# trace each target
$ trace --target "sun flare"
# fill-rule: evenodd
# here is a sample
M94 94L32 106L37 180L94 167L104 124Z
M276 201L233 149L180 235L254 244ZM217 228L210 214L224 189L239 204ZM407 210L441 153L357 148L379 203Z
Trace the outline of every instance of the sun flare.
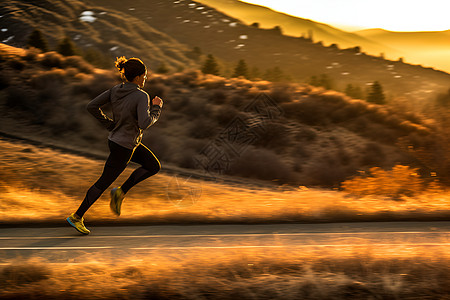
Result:
M397 1L381 0L375 2L369 1L347 0L339 1L327 0L309 1L271 0L240 0L243 2L251 3L268 7L277 11L286 13L295 16L329 24L345 30L352 31L360 29L375 28L381 28L392 31L441 31L450 29L450 21L445 14L449 5L447 1L443 0L419 1L409 1L401 0Z

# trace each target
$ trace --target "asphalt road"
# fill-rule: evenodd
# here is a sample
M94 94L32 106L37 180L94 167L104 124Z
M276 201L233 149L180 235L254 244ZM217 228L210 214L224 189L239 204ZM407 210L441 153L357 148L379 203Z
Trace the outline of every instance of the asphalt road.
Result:
M91 227L91 235L83 236L70 227L42 228L0 228L0 263L4 263L12 259L32 257L44 257L53 262L80 262L86 257L93 254L108 255L112 253L118 254L189 251L213 249L247 249L251 248L270 249L282 248L287 249L337 249L350 248L393 249L421 247L450 247L450 222L380 222L376 223L341 223L319 224L282 224L260 225L206 225L184 226L133 226L111 227Z

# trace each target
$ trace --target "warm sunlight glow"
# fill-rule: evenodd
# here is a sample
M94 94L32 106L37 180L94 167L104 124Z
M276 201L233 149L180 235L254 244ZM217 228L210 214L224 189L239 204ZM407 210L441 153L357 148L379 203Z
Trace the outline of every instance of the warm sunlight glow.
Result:
M398 0L394 1L388 0L369 1L351 0L343 0L339 1L331 0L300 1L282 0L241 0L241 1L265 6L277 11L331 25L349 31L370 28L381 28L392 31L441 31L450 29L450 20L448 17L448 11L450 4L447 0L431 0L427 1L409 0Z

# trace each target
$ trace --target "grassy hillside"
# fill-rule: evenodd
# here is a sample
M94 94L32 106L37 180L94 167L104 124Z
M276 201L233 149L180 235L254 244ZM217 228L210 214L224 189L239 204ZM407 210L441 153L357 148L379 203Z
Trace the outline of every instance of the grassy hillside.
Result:
M152 97L157 95L165 99L164 111L158 123L150 129L144 141L162 161L186 168L209 169L201 166L201 162L212 163L212 158L204 155L218 144L228 157L227 163L217 170L222 174L267 180L298 185L311 185L334 186L361 170L376 166L388 168L398 164L414 164L414 158L405 150L408 145L416 147L432 144L434 128L414 114L349 98L339 93L305 85L293 84L276 84L265 81L250 81L243 79L230 79L204 74L193 70L169 75L151 75L145 88ZM106 134L86 111L85 106L91 99L118 82L118 76L115 72L96 69L78 57L65 57L53 52L38 54L31 50L22 55L16 50L10 51L11 47L3 46L0 50L0 62L3 72L0 78L1 87L0 96L2 130L48 137L70 146L106 151ZM261 109L261 105L269 107L270 114Z
M24 47L31 32L35 29L39 29L48 41L51 50L55 50L59 42L67 35L81 51L90 51L102 56L106 56L110 61L117 56L140 56L151 68L156 68L163 62L170 68L177 69L192 66L193 62L185 54L187 48L169 36L151 27L143 21L129 15L125 12L109 9L88 4L84 1L75 0L26 2L22 1L8 0L2 2L0 9L0 28L0 41L15 46ZM83 14L86 10L92 12L92 18L82 19Z

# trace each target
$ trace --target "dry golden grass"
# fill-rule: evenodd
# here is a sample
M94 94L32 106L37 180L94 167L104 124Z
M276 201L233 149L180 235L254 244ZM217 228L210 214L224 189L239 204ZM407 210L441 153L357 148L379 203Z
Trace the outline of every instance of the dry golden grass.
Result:
M186 183L186 177L178 177L161 172L132 189L124 201L121 218L117 218L110 212L108 194L104 194L86 214L87 225L92 221L104 221L158 223L212 223L235 222L239 223L272 222L325 222L342 221L399 220L412 219L419 220L442 219L448 217L450 210L449 194L441 190L432 190L416 195L402 196L402 201L395 201L382 195L362 195L356 196L335 190L308 189L307 187L263 186L239 184L235 183L205 181L190 178ZM0 140L1 163L0 180L2 191L0 195L0 218L4 223L25 222L63 222L66 216L77 209L87 190L100 174L103 167L103 162L30 145ZM119 178L115 185L122 183L134 168L130 166Z
M435 248L432 250L419 248L400 251L379 250L372 247L363 249L312 249L304 251L294 251L286 249L257 250L253 249L235 250L197 250L185 252L171 252L140 254L117 258L112 263L108 256L88 256L79 258L84 262L73 264L69 263L53 264L43 259L11 260L0 266L0 299L7 299L156 299L447 299L450 291L450 259L446 249Z

